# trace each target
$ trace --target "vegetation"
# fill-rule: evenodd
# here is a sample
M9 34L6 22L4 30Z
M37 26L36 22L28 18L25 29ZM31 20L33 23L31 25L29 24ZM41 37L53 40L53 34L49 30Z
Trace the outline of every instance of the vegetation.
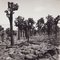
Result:
M38 33L40 34L42 32L41 29L44 23L44 20L45 19L41 18L37 21Z
M60 44L60 40L59 42L60 38L59 36L60 36L59 32L60 34L60 29L58 25L58 23L60 19L60 15L58 15L58 16L54 18L54 17L51 16L53 15L49 15L46 17L47 21L45 24L45 19L42 17L37 20L36 26L34 26L35 22L33 18L31 18L29 17L26 21L24 17L20 16L17 17L14 22L16 27L18 28L18 31L14 31L13 28L13 17L14 11L18 10L18 4L14 4L13 2L9 3L11 2L8 2L8 10L5 11L8 18L9 19L10 27L5 30L4 29L0 24L0 37L1 39L0 40L3 42L0 42L1 43L1 47L3 45L0 50L2 51L3 48L3 51L0 56L1 56L0 59L7 60L7 59L16 60L37 60L43 58L50 58L50 57L55 60L58 60L52 56L59 54L58 53L57 51L59 50L55 47L58 47ZM49 52L54 52L53 54ZM17 38L18 36L18 40Z
M18 40L20 40L20 32L22 37L22 32L24 24L24 18L20 16L18 16L15 21L15 26L18 27Z
M14 40L13 40L13 13L15 13L13 11L15 11L18 10L18 4L14 4L13 2L10 3L10 2L8 2L8 10L5 11L6 14L9 20L10 23L10 33L12 34L10 36L11 37L11 45L14 45ZM8 12L8 11L10 11ZM9 13L10 12L10 13Z

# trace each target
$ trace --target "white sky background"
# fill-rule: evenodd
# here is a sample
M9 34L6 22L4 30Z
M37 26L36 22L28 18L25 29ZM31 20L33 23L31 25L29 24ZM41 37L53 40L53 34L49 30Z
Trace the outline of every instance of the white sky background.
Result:
M50 14L54 17L55 17L60 14L60 0L4 0L0 0L0 25L1 25L6 29L8 26L9 28L9 22L8 18L7 18L5 13L4 12L7 8L8 6L7 5L8 1L11 2L18 3L19 7L20 8L16 11L15 12L13 18L13 22L17 16L22 16L26 18L24 19L30 18L28 17L32 17L36 22L39 18L44 17L44 18L49 14ZM15 29L16 29L15 25L14 28ZM45 20L46 20L46 19L45 18Z

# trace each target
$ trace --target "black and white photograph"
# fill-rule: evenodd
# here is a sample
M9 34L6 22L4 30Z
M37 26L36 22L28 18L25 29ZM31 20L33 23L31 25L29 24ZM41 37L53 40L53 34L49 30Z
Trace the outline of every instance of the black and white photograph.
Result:
M0 0L0 60L60 60L60 0Z

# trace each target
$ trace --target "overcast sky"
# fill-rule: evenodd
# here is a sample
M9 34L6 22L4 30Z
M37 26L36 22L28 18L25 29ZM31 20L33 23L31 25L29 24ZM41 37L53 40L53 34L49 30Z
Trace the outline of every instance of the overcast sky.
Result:
M1 25L6 28L9 27L9 22L8 18L7 18L5 13L3 12L7 9L7 5L8 1L11 2L18 3L19 7L20 8L16 11L15 12L13 18L13 22L17 16L22 16L26 18L24 19L30 18L28 17L32 17L36 22L39 18L44 17L44 18L49 14L53 16L53 17L57 17L55 16L60 15L60 0L0 0L0 25ZM14 28L15 29L16 29L15 25Z

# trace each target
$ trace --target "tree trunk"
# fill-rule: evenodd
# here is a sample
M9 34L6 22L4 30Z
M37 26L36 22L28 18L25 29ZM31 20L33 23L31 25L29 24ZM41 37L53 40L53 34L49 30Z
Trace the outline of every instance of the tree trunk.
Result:
M57 45L57 24L55 27L55 45Z
M27 28L27 39L28 41L26 42L30 42L29 41L30 30L31 29Z
M4 42L4 35L2 35L1 38L2 42Z
M25 37L27 38L26 32L26 28L25 31Z
M22 38L22 30L20 30L21 36Z
M28 35L27 32L28 32L26 28L25 32L26 40Z
M55 37L57 40L57 24L55 27L56 32L55 30Z
M23 37L25 37L25 31L23 29Z
M38 30L38 34L41 35L41 32L39 27Z
M11 46L14 45L13 34L13 12L11 10L10 17L10 30L11 36L10 34L11 40Z
M29 31L27 27L25 30L25 35L27 40L29 41Z
M18 26L18 40L20 40L20 30Z

